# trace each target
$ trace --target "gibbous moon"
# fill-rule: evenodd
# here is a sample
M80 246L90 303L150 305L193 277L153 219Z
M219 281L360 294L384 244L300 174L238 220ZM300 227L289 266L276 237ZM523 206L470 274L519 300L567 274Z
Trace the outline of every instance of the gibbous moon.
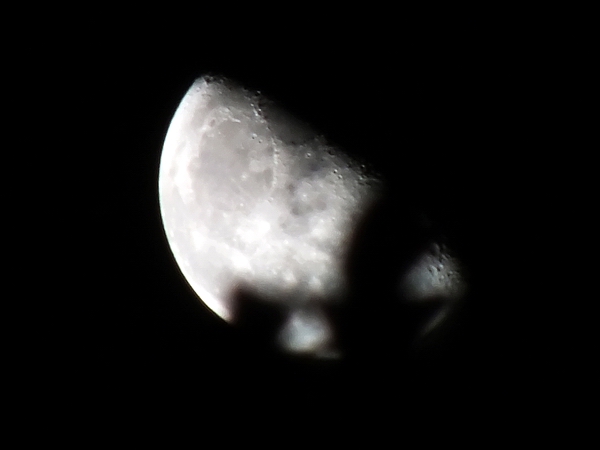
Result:
M345 266L355 229L367 210L382 194L382 182L341 150L330 144L307 125L295 119L259 93L249 91L224 78L204 77L195 81L184 97L174 115L165 139L159 170L159 194L161 211L167 238L177 263L186 279L203 302L225 321L236 323L236 294L240 288L250 288L257 297L284 312L284 319L276 339L282 349L290 352L323 356L336 356L334 329L323 310L324 305L342 302L348 295L349 286ZM442 282L438 272L429 276L430 259L440 258L439 253L416 262L414 268L398 280L409 301L426 298L434 289L456 299L461 293L459 279L454 285ZM454 261L446 257L446 276L450 279Z
M283 324L279 339L283 347L292 351L324 351L330 345L331 330L318 305L343 300L347 294L348 284L344 268L352 232L365 210L378 195L378 179L366 174L363 168L304 124L296 120L258 94L247 91L227 80L204 77L197 80L184 97L173 118L167 133L160 164L159 183L160 204L166 234L174 256L188 282L206 305L227 322L235 321L235 291L240 286L249 286L260 297L287 310L288 321Z

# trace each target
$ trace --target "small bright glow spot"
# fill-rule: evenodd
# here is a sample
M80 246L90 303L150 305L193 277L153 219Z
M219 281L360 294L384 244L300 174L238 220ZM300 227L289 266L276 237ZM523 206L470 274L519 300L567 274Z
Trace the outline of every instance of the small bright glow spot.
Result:
M283 327L279 336L279 341L281 345L285 350L296 353L304 353L317 352L324 349L329 344L332 337L330 327L323 317L319 313L303 310L298 310L292 312Z

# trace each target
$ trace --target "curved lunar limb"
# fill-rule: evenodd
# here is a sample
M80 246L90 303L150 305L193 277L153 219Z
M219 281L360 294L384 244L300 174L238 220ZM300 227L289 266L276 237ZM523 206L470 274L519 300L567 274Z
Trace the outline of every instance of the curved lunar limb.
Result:
M301 351L321 345L329 326L319 319L319 325L302 325L316 320L303 312L304 305L340 301L345 297L348 286L344 266L352 231L361 215L378 194L378 180L365 174L363 168L312 131L308 126L278 113L274 104L223 79L200 78L189 89L174 116L165 140L159 175L160 205L167 237L176 260L188 282L210 309L227 321L235 321L234 292L239 285L252 286L255 294L266 300L293 309L281 335L284 346ZM319 337L298 337L316 332Z

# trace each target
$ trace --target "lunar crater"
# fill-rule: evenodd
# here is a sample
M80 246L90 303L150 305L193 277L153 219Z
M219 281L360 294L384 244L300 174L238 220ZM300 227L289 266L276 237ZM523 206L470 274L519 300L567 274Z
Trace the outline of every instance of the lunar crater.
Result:
M404 275L401 282L401 294L410 302L422 302L431 299L441 300L449 303L461 300L465 295L467 288L467 283L462 275L463 269L460 261L446 244L432 243L416 257L414 261Z

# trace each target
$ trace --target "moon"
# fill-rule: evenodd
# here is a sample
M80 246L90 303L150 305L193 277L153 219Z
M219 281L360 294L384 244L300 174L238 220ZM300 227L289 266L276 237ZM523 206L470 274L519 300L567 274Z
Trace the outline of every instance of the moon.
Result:
M235 322L235 291L240 286L251 286L255 293L267 301L286 307L289 315L280 336L284 346L291 349L324 348L328 345L330 331L317 305L344 300L348 287L344 266L352 232L363 213L379 194L380 181L305 124L293 118L259 94L250 92L225 79L203 77L194 82L175 113L165 139L159 174L159 191L161 211L168 241L182 273L203 302L220 317L229 322Z
M259 93L248 90L225 78L205 76L196 80L186 93L173 117L165 138L159 169L159 201L166 236L179 268L200 299L217 315L231 324L239 320L236 296L240 288L250 288L258 298L283 312L284 319L276 338L281 348L292 353L308 353L320 356L340 355L335 345L334 329L323 309L327 305L344 302L351 285L345 267L354 232L365 213L382 195L382 179L309 127ZM432 289L451 293L452 298L460 297L460 289L440 282L439 278L425 276L428 261L415 261L415 268L399 278L401 290L410 301L426 298Z

